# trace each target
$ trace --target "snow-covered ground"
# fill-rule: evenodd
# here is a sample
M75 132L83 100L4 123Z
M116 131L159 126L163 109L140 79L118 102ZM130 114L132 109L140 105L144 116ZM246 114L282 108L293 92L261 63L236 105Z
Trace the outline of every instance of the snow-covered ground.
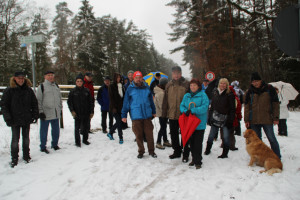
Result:
M37 124L31 126L30 145L33 162L26 164L22 161L22 151L20 151L20 162L14 169L9 166L11 133L10 128L6 127L2 117L0 117L0 200L19 200L23 199L36 200L50 200L131 199L194 199L211 200L209 199L240 200L246 199L253 200L300 200L300 112L291 112L288 121L288 137L277 136L280 146L284 168L283 172L269 176L265 173L260 174L261 167L248 167L249 157L245 149L244 137L236 136L238 151L229 151L229 159L216 159L221 154L220 139L216 141L209 156L203 156L203 164L201 169L197 170L179 159L171 160L167 157L173 152L171 148L163 150L156 149L158 158L152 158L146 153L143 159L137 159L137 148L131 128L124 131L124 144L119 145L117 133L114 136L116 140L110 141L107 136L100 131L90 136L91 145L78 148L74 145L74 122L67 108L66 102L64 102L64 116L65 128L61 130L59 145L62 149L56 152L50 148L51 137L49 133L47 146L51 154L46 154L39 151L39 128ZM97 103L95 110L95 116L92 121L92 128L100 128L100 110ZM159 128L158 119L155 119L154 135L156 139ZM210 126L205 133L204 144L205 148ZM270 145L265 136L263 141ZM245 130L244 123L241 130Z

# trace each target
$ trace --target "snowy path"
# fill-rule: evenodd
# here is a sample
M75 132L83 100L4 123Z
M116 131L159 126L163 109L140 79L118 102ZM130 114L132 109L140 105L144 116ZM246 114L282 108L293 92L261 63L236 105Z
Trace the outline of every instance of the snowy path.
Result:
M288 122L289 132L289 137L277 137L280 145L284 169L282 173L270 176L258 172L263 168L257 167L248 167L249 157L245 149L244 138L236 136L238 151L229 152L229 159L217 159L217 155L221 154L220 139L214 143L211 155L203 157L203 165L200 171L181 162L181 159L171 160L167 157L172 153L171 148L163 150L156 149L157 159L152 158L146 153L144 158L140 160L136 158L137 148L131 128L124 131L124 145L119 145L116 133L115 136L116 140L111 141L100 131L90 136L91 145L78 148L74 146L73 121L65 103L64 105L65 128L61 130L61 135L59 145L62 149L56 152L50 148L50 155L39 152L39 131L38 125L31 125L31 156L34 162L26 164L21 161L18 166L13 169L9 167L11 134L10 129L6 127L1 115L0 123L0 200L28 199L34 200L95 199L201 199L209 200L214 199L218 200L223 199L276 200L300 200L300 135L299 112L291 112ZM92 128L100 127L100 118L99 105L95 107L95 116L92 121ZM155 138L159 129L158 119L156 119L156 128L154 128ZM204 143L205 148L210 127L206 129ZM263 141L269 144L265 136Z

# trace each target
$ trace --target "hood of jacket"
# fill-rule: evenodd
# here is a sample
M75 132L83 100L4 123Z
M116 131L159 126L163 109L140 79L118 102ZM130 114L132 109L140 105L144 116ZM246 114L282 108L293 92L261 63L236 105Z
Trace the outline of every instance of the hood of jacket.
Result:
M14 77L11 77L10 80L10 87L12 88L16 88L17 87L17 83L15 82ZM27 78L25 78L24 85L25 83L28 87L32 87L32 85L31 81Z

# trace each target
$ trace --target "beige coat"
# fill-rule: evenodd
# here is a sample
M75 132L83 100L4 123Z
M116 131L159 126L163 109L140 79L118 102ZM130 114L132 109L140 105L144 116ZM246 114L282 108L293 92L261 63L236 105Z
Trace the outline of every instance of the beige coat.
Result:
M155 89L153 90L155 95L154 99L154 103L156 108L156 115L157 117L161 117L162 115L162 106L165 93L164 90L157 86L153 88Z

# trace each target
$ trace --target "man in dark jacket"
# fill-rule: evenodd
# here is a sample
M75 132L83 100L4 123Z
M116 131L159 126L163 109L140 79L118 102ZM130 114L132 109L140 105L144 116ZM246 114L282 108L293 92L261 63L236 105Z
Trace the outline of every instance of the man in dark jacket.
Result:
M276 91L273 86L265 83L261 78L257 72L254 72L251 76L251 85L246 94L245 93L245 98L244 117L246 128L250 128L254 130L260 139L262 139L261 128L263 128L268 139L270 143L272 149L277 156L281 158L280 150L279 145L274 133L273 124L278 126L279 120L279 102L278 97Z
M103 133L107 133L107 125L106 121L107 117L107 113L109 116L109 129L111 129L113 124L113 116L111 112L109 112L109 103L110 105L109 96L108 87L109 87L111 79L107 76L104 80L104 84L99 88L97 96L97 100L101 107L101 112L102 122L101 124Z
M23 151L23 158L27 163L31 161L29 145L30 141L29 137L30 125L32 123L36 123L39 114L38 107L38 103L35 95L31 87L32 85L29 79L25 78L25 74L22 72L16 72L14 76L10 80L10 86L4 91L0 106L1 104L4 119L7 125L11 127L12 131L11 154L12 159L11 166L12 168L18 164L18 160L20 131L22 128L22 137L23 145L22 143Z
M76 77L76 87L71 90L69 94L67 103L69 108L72 115L75 120L75 143L77 147L81 147L80 136L79 130L83 136L83 138L82 142L87 145L91 144L88 140L89 122L92 117L93 117L94 113L94 102L91 97L91 95L88 89L84 87L83 86L84 80L82 75L81 74Z
M161 77L161 74L160 73L156 73L155 75L155 79L150 85L150 90L153 96L155 95L153 91L156 86L159 85L159 81Z
M93 81L93 74L91 72L87 72L85 73L84 82L84 87L88 89L89 89L93 102L95 101L94 94L94 85L92 79ZM90 131L91 127L91 118L89 121L89 133L92 133L91 129Z

